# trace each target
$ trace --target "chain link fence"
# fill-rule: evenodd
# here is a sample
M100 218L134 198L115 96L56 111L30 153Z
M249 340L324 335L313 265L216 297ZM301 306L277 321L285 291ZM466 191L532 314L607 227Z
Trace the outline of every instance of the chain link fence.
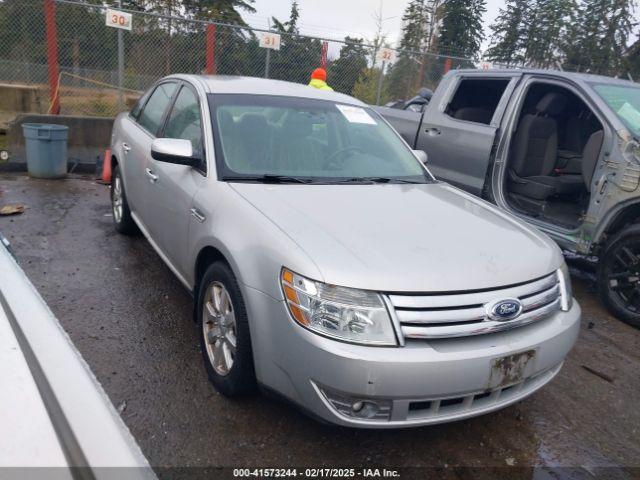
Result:
M391 50L391 61L380 62L380 49L359 39L333 40L281 32L279 50L262 48L259 41L265 30L192 20L179 17L132 11L131 31L124 31L106 25L107 6L69 0L1 0L0 5L0 81L4 89L35 89L37 99L21 106L23 111L45 113L54 109L63 114L95 116L111 116L130 107L144 90L160 77L173 73L200 73L265 77L307 84L312 70L324 65L328 73L328 83L337 91L355 96L368 103L384 103L413 96L421 86L434 88L448 69L474 66L476 62L453 55ZM51 61L52 47L57 55L55 78L51 78ZM47 14L54 18L47 28ZM119 53L119 35L123 43Z

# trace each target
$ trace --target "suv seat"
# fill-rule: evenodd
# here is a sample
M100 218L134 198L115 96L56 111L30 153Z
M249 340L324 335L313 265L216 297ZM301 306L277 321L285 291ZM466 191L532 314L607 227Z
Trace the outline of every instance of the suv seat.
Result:
M584 147L582 157L582 179L589 193L591 190L591 185L602 145L604 137L604 133L603 130L599 130L591 134Z
M557 123L554 117L562 113L567 103L567 98L559 93L551 92L543 96L536 106L536 113L524 115L519 124L514 141L511 175L511 192L539 200L543 200L557 193L556 184L556 177L551 177L558 156L558 130Z
M584 191L585 187L587 192L590 192L590 187L604 136L603 130L598 130L590 135L582 150L582 155L575 160L580 163L580 173L576 174L568 174L552 177L542 177L538 181L554 187L557 194L564 195L574 195Z

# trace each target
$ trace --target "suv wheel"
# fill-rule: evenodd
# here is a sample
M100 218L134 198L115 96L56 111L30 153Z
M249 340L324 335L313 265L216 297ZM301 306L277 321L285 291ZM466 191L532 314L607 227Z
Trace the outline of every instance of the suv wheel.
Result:
M128 235L134 234L138 232L137 226L132 218L124 188L124 184L122 180L122 176L118 164L113 169L113 176L110 191L113 218L115 229L120 233Z
M598 286L602 299L611 313L621 320L635 327L640 329L640 225L626 228L612 237L608 243L598 263Z
M218 391L228 397L235 397L252 391L256 385L248 321L244 302L236 278L225 263L215 262L207 269L200 283L197 301L197 311L201 348L208 377Z

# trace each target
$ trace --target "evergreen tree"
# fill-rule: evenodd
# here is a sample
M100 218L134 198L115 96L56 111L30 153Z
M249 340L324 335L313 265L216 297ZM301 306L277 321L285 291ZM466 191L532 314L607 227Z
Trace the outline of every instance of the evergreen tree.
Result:
M238 74L246 71L249 67L248 51L252 44L253 32L242 29L218 26L216 30L215 43L215 69L218 74ZM247 26L241 15L241 11L255 14L254 0L181 0L183 8L187 16L195 19L216 21L239 26Z
M311 72L320 65L322 44L320 40L299 36L299 29L297 24L300 14L299 8L296 0L293 0L289 19L285 23L273 17L273 25L275 30L282 35L280 50L271 52L270 77L299 83L309 83Z
M368 104L372 105L376 104L378 86L381 73L381 69L377 67L372 67L362 71L353 89L352 94L355 97ZM383 79L381 91L381 99L380 104L383 105L389 101L389 94L388 90L389 84L388 77Z
M420 82L420 74L422 62L422 55L428 40L428 28L430 21L430 10L427 0L411 0L405 9L402 19L403 23L399 57L397 61L389 70L389 94L394 98L405 98L415 91Z
M481 44L484 38L482 20L482 16L486 11L485 0L449 0L443 4L442 23L439 34L438 45L440 51L446 53L467 58L477 59Z
M564 65L567 69L587 71L607 75L615 75L621 72L625 65L624 55L628 48L628 42L633 28L632 13L635 6L635 0L583 0L576 12L572 21L572 26L569 30L565 47L566 55Z
M282 33L298 34L299 30L297 24L300 14L298 5L297 0L294 0L291 5L291 8L289 20L285 22L280 21L274 17L272 17L273 25L274 29Z
M367 52L363 44L363 39L359 38L354 38L347 36L344 44L341 49L339 58L331 63L328 73L328 78L333 89L339 92L351 95L354 87L362 72L367 66Z
M575 0L538 0L530 3L530 10L523 20L524 30L524 54L525 60L528 65L540 68L551 68L559 64L562 48L567 32L572 13L577 8Z
M523 63L525 60L523 46L525 37L525 15L529 12L528 2L525 0L506 0L504 8L500 8L498 16L496 20L490 27L492 33L490 46L485 54L485 59L509 66Z
M255 13L256 9L252 6L255 0L182 0L183 6L187 13L197 19L204 20L216 20L231 24L245 26L247 25L241 16L240 11Z

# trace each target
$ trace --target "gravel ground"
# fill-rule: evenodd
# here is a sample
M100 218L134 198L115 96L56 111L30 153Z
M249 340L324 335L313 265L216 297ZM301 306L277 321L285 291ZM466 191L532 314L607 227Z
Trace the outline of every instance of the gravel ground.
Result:
M0 218L0 230L11 242L19 262L66 329L104 387L152 465L162 477L172 477L164 467L231 467L339 466L436 467L445 472L460 467L518 467L525 478L590 478L605 474L612 478L640 478L640 332L616 320L605 311L589 282L574 279L574 293L583 308L582 334L559 376L547 387L520 403L496 413L446 425L394 431L360 431L320 425L289 406L259 395L233 402L221 396L208 383L199 350L196 328L192 320L192 299L143 237L120 237L112 228L107 188L79 175L60 181L32 180L22 174L0 174L0 204L23 203L27 208L24 214ZM541 477L533 467L556 468Z

